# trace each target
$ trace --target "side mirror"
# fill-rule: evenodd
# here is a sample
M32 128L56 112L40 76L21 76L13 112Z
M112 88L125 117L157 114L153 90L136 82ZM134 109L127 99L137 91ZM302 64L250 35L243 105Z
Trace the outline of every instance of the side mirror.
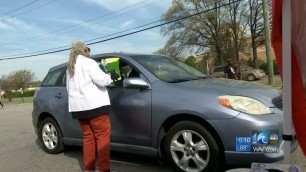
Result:
M147 82L140 78L134 77L130 77L132 78L127 78L123 80L123 87L128 88L136 88L145 89L150 87L150 86Z

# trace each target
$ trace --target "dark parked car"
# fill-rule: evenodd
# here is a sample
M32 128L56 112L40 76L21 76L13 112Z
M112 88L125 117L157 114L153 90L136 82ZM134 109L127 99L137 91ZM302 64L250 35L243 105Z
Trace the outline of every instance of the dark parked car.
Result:
M90 57L99 62L103 59L111 64L103 70L114 70L117 74L113 85L108 87L112 106L111 115L112 130L111 135L111 150L140 154L151 155L170 162L177 171L207 171L212 172L221 170L225 163L231 165L249 165L253 162L273 162L283 159L282 123L283 125L282 97L277 90L267 86L240 81L211 78L186 64L172 58L154 55L106 54L101 54ZM82 136L79 124L71 116L68 111L67 94L65 82L66 63L51 68L40 86L35 93L32 114L34 127L45 151L52 154L61 153L64 149L64 145L82 145ZM296 148L298 142L293 142L292 151Z

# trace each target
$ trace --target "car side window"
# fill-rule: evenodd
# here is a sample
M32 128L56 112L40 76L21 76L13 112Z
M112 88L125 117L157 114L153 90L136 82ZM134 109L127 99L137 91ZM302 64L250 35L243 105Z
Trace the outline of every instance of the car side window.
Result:
M63 85L61 86L66 87L66 72L64 72L63 71L62 75L61 79L62 77L61 82L63 82L59 85Z
M63 86L63 78L66 70L64 69L61 69L54 71L47 74L47 75L43 81L41 85L43 87L59 87Z
M127 62L123 60L118 57L109 57L107 58L101 59L101 61L100 68L106 73L110 73L111 77L111 78L113 81L113 86L118 87L123 87L123 80L127 78L134 77L140 77L140 73L130 64Z
M224 68L222 67L216 67L214 70L214 72L223 72L224 70Z

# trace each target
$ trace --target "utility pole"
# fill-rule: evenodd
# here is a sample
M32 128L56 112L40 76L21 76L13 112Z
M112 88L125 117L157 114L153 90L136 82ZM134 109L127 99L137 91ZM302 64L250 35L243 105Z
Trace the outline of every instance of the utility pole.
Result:
M263 7L264 19L265 38L266 56L267 60L268 76L268 81L269 85L273 85L274 83L274 77L273 66L273 62L271 56L271 46L270 29L269 17L268 10L268 5L267 0L262 0Z

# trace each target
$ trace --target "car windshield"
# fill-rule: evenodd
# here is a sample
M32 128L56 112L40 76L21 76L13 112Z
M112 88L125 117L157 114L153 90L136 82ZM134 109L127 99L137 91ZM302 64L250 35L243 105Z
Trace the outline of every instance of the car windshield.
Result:
M173 58L169 58L161 56L155 55L136 55L134 56L130 56L132 57L146 68L157 77L162 80L166 82L172 83L181 82L200 79L207 78L207 75L206 75L200 71L182 62Z

